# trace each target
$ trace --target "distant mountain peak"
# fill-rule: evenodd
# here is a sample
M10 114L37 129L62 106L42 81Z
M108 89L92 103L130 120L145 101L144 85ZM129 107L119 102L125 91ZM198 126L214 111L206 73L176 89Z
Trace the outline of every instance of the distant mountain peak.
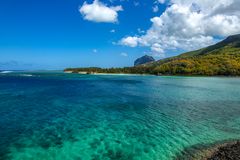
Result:
M155 61L155 59L153 57L148 55L145 55L139 58L134 61L134 66L136 66L151 62Z

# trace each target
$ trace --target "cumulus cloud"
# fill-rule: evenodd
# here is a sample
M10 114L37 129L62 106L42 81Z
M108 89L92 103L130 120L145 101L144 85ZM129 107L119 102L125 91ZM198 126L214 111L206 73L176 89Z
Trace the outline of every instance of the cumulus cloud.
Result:
M165 2L165 0L158 0L159 3L164 4Z
M164 52L161 45L159 43L155 43L151 46L151 50L156 53L163 54Z
M128 55L128 54L124 52L123 51L120 55L124 57L127 57Z
M167 8L163 14L158 17L154 17L150 19L152 25L146 32L146 34L137 36L129 36L124 38L120 40L121 44L132 47L141 46L148 46L153 53L163 54L167 50L171 50L182 49L187 51L200 48L215 43L217 39L214 37L225 37L229 35L236 34L240 32L240 1L238 0L171 0L171 5Z
M146 32L140 28L137 29L137 30L139 34L142 34Z
M159 11L159 7L156 5L154 6L153 6L152 10L154 11L152 12L156 12L155 13Z
M110 33L115 33L116 31L117 30L114 29L110 30Z
M127 38L123 38L120 42L121 45L123 45L131 47L136 47L138 44L138 39L140 38L136 37L125 37Z
M108 6L102 3L97 0L93 0L95 1L91 4L86 3L88 2L84 2L82 6L80 7L79 11L83 16L84 19L90 21L97 22L114 23L118 21L118 11L122 11L123 10L122 6L112 6L108 7Z

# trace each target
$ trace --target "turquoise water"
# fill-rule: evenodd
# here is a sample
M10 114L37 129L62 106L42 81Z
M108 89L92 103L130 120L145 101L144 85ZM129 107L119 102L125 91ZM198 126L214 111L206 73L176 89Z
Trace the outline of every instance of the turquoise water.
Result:
M186 148L196 145L213 143L224 140L240 138L240 78L172 77L140 76L82 75L56 73L9 73L0 75L0 159L23 160L111 160L115 159L130 160L169 160L173 159Z

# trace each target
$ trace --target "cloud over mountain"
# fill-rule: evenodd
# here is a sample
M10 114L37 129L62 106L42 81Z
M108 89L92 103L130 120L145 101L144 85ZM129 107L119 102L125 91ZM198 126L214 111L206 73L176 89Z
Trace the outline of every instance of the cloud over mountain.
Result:
M158 17L154 17L150 19L152 26L147 30L145 35L137 36L131 36L125 37L120 40L120 44L132 47L141 46L145 46L149 47L152 52L156 54L163 54L167 50L173 50L177 49L190 50L197 49L211 44L217 41L216 37L225 37L229 35L236 34L240 32L240 11L238 6L240 6L240 0L210 0L212 1L204 0L171 0L169 7L165 11L165 12Z

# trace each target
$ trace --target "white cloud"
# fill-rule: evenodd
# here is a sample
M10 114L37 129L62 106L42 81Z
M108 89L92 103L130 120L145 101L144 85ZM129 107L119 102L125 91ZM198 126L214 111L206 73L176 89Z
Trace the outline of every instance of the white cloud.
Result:
M165 0L158 0L159 3L164 4L165 2Z
M163 54L167 50L171 50L182 49L187 51L200 48L214 43L218 40L213 37L225 37L229 35L240 33L240 1L238 0L171 0L171 5L167 8L163 14L158 17L151 18L152 26L148 29L144 35L132 36L126 37L120 40L121 44L132 47L141 46L147 46L154 53Z
M123 11L122 6L118 6L112 7L114 6L109 7L106 5L102 3L97 0L93 0L95 1L91 4L86 3L88 2L84 2L82 6L81 6L79 10L81 14L82 14L84 19L95 22L99 22L114 23L118 21L118 11Z
M155 43L151 46L151 50L155 53L163 54L164 52L164 50L163 50L161 45L159 43Z
M110 30L111 33L115 33L116 32L115 29Z
M124 52L120 54L121 56L126 57L128 56L128 54Z
M137 30L139 34L144 34L146 32L140 28L137 29Z
M127 38L122 38L124 39L120 40L120 44L123 45L131 47L136 47L138 44L138 37L125 37Z
M153 6L152 10L154 11L152 12L156 12L155 13L159 11L159 7L156 5L154 6Z

